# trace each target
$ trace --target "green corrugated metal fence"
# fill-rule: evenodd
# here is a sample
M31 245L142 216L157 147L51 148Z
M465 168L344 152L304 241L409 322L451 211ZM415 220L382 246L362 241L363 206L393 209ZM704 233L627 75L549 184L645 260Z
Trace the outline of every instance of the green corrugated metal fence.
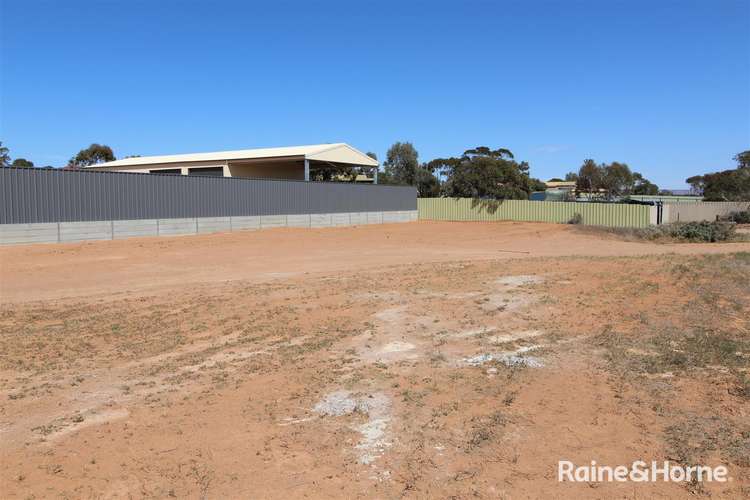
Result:
M582 216L582 224L616 227L647 227L650 222L650 206L621 204L583 203L513 200L497 201L466 198L418 198L419 220L473 221L498 221L502 220L567 223L578 213Z

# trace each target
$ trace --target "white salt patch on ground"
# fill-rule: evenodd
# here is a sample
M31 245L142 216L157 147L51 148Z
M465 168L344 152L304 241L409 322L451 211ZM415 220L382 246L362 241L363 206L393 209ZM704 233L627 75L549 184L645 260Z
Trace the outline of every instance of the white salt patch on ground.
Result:
M383 322L390 323L395 323L404 320L404 312L406 308L405 306L400 306L398 307L388 308L378 312L374 315L375 319Z
M284 421L277 424L280 426L286 426L293 425L306 422L314 419L315 417L294 418L289 417L285 418L284 417Z
M526 366L532 368L540 368L544 366L543 360L533 356L520 356L524 353L543 347L539 345L535 345L521 348L511 352L491 353L484 353L469 358L465 358L463 362L471 366L478 366L491 361L497 361L509 366Z
M490 361L497 361L509 366L527 366L533 368L540 368L544 366L543 362L538 358L531 356L523 356L499 354L491 354L487 353L468 358L463 361L472 366L478 366Z
M313 409L316 412L322 415L329 416L340 416L350 414L356 409L357 402L351 395L349 391L342 390L328 394L324 399L317 403Z
M518 275L514 276L507 276L500 278L496 280L496 284L503 286L516 287L533 284L537 284L542 282L545 280L543 278L538 276L532 275Z
M385 452L385 450L393 444L387 437L389 424L391 419L391 403L389 397L382 393L375 393L358 401L358 405L362 411L367 413L369 421L355 428L362 436L360 442L356 445L356 449L359 450L359 461L363 464L370 465Z
M396 342L391 342L385 345L380 349L379 348L379 353L383 354L403 352L412 350L416 348L415 345L407 342L395 341Z
M411 343L402 341L392 341L379 346L371 346L367 345L358 350L358 356L362 361L372 363L376 362L385 363L389 363L417 359L422 355L417 346Z
M368 363L381 362L386 363L416 359L420 357L421 353L416 344L402 340L417 327L426 328L425 325L432 325L432 318L419 316L415 319L407 314L405 305L384 309L373 315L376 326L369 338L356 339L355 348L361 361Z
M532 356L525 357L517 356L504 356L499 359L499 361L508 366L526 366L532 368L541 368L545 365L540 359Z
M364 396L355 397L350 391L341 390L329 394L322 400L316 404L313 410L318 413L325 416L339 416L351 414L356 411L368 415L368 421L363 424L351 427L361 434L361 439L355 447L358 452L358 458L360 463L367 465L371 464L384 453L384 451L393 444L388 438L388 428L391 418L391 403L389 397L382 393L376 393Z
M496 344L500 344L529 338L533 338L539 336L543 334L543 332L536 330L528 330L526 331L521 331L507 334L497 335L492 336L487 339L490 343Z
M391 418L385 418L373 419L355 428L362 436L362 438L355 448L359 451L359 462L366 465L369 465L382 455L386 448L390 447L392 443L386 439L386 431Z
M510 311L518 309L531 303L531 300L527 297L515 294L511 294L507 292L502 292L489 295L486 301L479 306L486 311Z
M389 397L383 393L378 392L366 396L362 396L358 401L358 407L360 411L369 415L370 416L381 417L390 413L390 407L391 405Z
M206 358L199 363L180 367L179 370L183 372L196 372L215 367L221 363L234 363L242 361L261 354L268 354L268 351L264 350L256 351L230 351L224 352L220 352Z

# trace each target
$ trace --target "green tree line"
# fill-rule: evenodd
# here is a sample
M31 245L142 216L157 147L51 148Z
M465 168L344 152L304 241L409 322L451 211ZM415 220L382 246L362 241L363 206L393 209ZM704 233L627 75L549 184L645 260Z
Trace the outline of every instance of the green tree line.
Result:
M746 150L737 154L733 158L737 164L736 168L689 177L686 181L694 191L703 196L705 201L743 201L750 200L750 150Z
M78 168L104 162L116 160L113 150L108 146L95 143L81 150L69 160L65 168ZM16 158L12 160L9 153L9 149L0 141L0 167L32 168L36 167L33 162L24 158ZM41 168L55 168L49 165Z
M439 196L505 199L527 199L532 191L544 189L544 183L529 176L529 163L516 161L512 152L505 148L493 149L485 146L481 146L466 150L459 156L434 159L425 163L420 163L417 151L411 142L396 142L388 151L383 165L384 169L379 178L379 182L386 184L399 184L416 186L420 197L435 197Z
M642 174L632 171L626 163L614 162L608 164L604 163L598 164L593 159L586 159L577 173L571 172L566 175L565 180L576 182L576 191L578 195L591 199L601 199L610 201L634 195L655 195L660 193L659 187L645 178Z

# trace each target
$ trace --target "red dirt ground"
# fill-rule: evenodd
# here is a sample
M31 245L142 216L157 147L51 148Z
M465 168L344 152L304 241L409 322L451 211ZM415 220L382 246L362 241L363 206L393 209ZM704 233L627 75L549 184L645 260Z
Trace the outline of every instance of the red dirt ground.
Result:
M578 233L575 227L556 224L526 223L476 223L421 222L417 223L363 226L355 228L283 229L168 238L138 238L118 241L8 247L0 248L0 269L4 278L0 294L4 301L63 298L179 287L189 284L246 280L256 282L287 278L307 273L331 273L413 263L507 259L527 257L592 256L630 256L668 254L724 253L749 249L749 243L711 244L659 244L619 241Z
M1 490L6 498L75 497L316 498L327 497L432 498L683 498L688 495L740 498L750 495L750 255L750 244L661 244L630 242L583 233L571 226L517 223L414 223L314 230L284 229L215 235L0 248L0 388ZM726 483L558 483L557 460L625 466L638 459L727 466L733 481Z

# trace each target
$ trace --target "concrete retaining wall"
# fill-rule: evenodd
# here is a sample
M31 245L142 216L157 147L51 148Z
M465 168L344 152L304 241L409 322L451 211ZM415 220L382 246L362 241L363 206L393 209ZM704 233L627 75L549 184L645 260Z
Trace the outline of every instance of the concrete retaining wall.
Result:
M351 213L349 214L350 220L350 224L355 225L366 224L367 222L367 218L366 213Z
M91 222L72 222L59 224L59 242L68 242L92 240L112 239L112 221L95 221Z
M14 224L0 225L0 244L24 244L37 243L60 242L58 223L35 223L33 224Z
M233 231L242 230L257 230L261 228L260 221L260 216L239 216L237 217L230 217L231 227Z
M157 227L159 236L171 236L180 235L197 234L197 219L189 218L181 218L179 219L159 219Z
M311 227L328 227L332 226L331 214L312 214L310 217L310 223Z
M142 220L123 220L113 221L113 239L120 239L132 237L155 236L158 234L158 219L144 219Z
M288 215L286 223L287 227L311 227L311 219L309 214L305 214L303 215Z
M335 226L346 226L352 224L351 219L351 214L347 213L341 214L331 214L331 224Z
M390 212L360 212L350 213L224 217L191 218L177 219L155 219L24 224L0 224L0 245L19 244L74 242L79 241L120 239L132 237L189 235L280 227L326 227L408 222L417 221L417 211L392 211Z
M197 231L199 234L220 232L227 232L231 231L231 217L212 217L208 218L197 218Z

